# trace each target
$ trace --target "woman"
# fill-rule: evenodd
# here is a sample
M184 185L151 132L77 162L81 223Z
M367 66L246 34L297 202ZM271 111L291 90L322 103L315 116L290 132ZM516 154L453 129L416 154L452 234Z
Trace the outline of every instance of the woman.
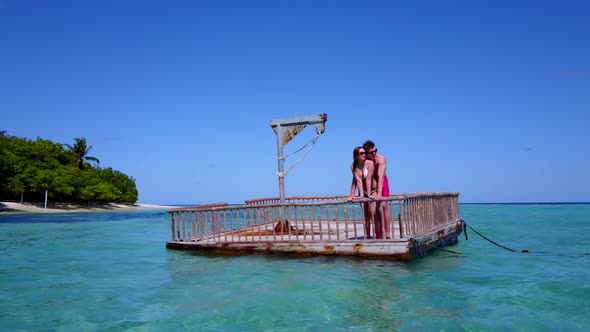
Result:
M365 149L362 147L355 147L353 151L353 162L351 166L352 175L353 175L348 201L351 201L355 198L369 198L376 190L375 185L377 184L373 181L374 165L373 161L367 159ZM368 239L370 235L371 225L371 217L375 208L375 203L360 203L364 213L365 225L365 239ZM358 188L358 196L355 195Z

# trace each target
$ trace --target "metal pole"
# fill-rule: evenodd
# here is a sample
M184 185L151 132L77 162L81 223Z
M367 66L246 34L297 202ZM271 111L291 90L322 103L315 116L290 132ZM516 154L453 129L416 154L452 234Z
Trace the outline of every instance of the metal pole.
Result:
M45 210L47 207L47 202L48 190L46 190L45 197Z
M278 173L279 191L280 203L283 204L285 203L285 199L284 176L285 178L284 171L284 166L283 145L283 127L279 125L277 128L277 138L278 160Z
M321 135L324 131L324 125L327 120L327 114L319 114L321 115L299 117L297 118L271 120L270 124L277 136L278 168L279 196L280 201L279 216L282 224L284 220L285 212L285 188L284 179L285 175L284 170L284 164L283 147L294 137L309 124L316 125L316 132Z
M281 205L285 203L284 172L284 166L283 145L283 129L280 124L277 128L277 135L278 169L278 173L279 193L280 203ZM284 213L282 205L278 210L279 214L279 221L281 225L281 231L284 227Z

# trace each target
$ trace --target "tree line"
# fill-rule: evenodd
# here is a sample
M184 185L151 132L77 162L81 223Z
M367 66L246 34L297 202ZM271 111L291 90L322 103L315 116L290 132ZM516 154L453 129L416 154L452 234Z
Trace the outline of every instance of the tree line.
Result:
M134 178L111 168L101 168L99 159L88 154L93 146L88 146L85 138L75 138L73 145L56 143L45 139L39 138L32 140L8 135L6 131L0 131L0 200L20 200L22 194L27 202L39 202L44 200L46 191L48 192L48 199L53 202L86 204L91 203L137 203L138 194Z

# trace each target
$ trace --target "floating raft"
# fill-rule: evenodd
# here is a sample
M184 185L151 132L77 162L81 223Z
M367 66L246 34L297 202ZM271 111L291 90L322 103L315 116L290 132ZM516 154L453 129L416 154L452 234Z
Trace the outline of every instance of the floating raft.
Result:
M372 204L369 198L348 203L345 196L309 196L287 197L282 205L278 198L265 198L246 201L244 205L230 205L223 203L185 207L167 210L170 215L171 240L165 244L170 249L196 250L230 255L257 254L322 255L357 256L371 258L407 261L416 257L421 257L439 247L456 244L463 225L459 215L458 192L433 193L397 194L382 199L390 216L389 225L392 238L377 238L385 233L385 224L371 220L370 234L365 234L365 221L362 204ZM383 229L375 231L375 225Z

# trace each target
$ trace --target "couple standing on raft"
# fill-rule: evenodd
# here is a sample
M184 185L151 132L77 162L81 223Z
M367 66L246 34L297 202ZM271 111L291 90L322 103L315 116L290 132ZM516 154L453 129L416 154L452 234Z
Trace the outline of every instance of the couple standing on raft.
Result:
M353 175L348 201L352 201L355 197L355 192L358 190L359 195L355 198L370 198L378 202L383 197L389 197L389 186L386 174L386 158L382 155L377 153L377 149L373 141L367 140L362 147L355 147L353 151L353 162L351 166L351 170ZM391 239L391 235L389 217L389 212L387 206L387 201L380 202L383 209L378 209L375 202L367 203L361 203L364 211L365 223L365 239L368 239L371 233L371 216L374 216L375 226L375 239L383 239L383 228L385 231L385 239ZM384 221L384 228L381 221ZM383 216L380 214L382 210Z

